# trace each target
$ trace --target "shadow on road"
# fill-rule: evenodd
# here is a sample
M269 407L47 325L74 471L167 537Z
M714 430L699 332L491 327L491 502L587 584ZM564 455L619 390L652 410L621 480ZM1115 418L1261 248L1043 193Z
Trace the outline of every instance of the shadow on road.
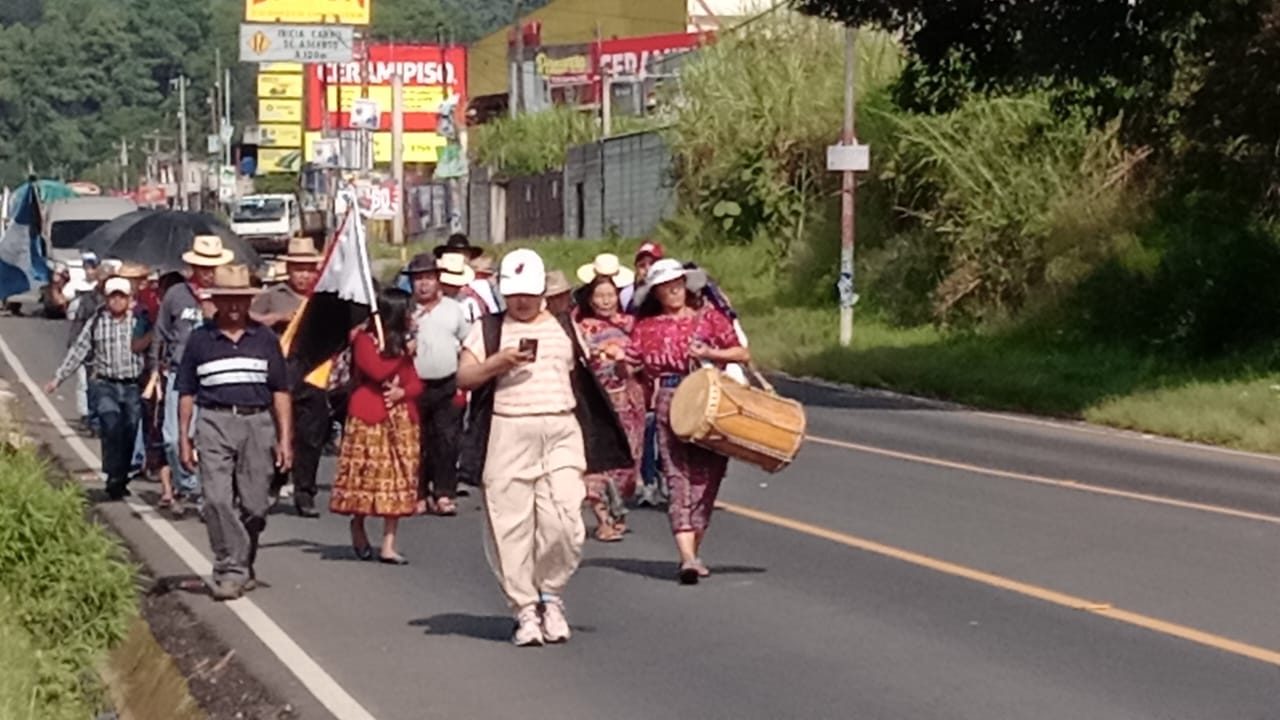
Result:
M329 545L297 538L293 539L264 543L259 546L260 550L287 548L299 548L306 553L319 555L322 560L335 561L359 561L351 545Z
M674 561L664 561L618 558L588 558L581 563L583 568L604 568L648 578L662 580L675 580L680 565ZM710 565L713 575L720 574L726 575L737 574L756 574L768 572L765 568L750 566Z
M407 624L412 627L422 627L426 635L452 635L499 642L508 642L514 629L513 620L510 616L494 615L476 615L460 613L444 613L428 618L412 620Z
M202 577L195 575L170 575L156 578L145 594L153 597L166 595L176 590L193 595L211 596L210 590Z

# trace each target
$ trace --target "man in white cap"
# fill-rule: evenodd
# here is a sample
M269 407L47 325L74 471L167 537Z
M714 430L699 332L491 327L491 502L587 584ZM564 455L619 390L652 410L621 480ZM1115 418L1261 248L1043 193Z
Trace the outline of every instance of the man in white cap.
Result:
M134 350L134 316L131 311L133 290L130 280L113 276L104 282L105 305L89 318L73 343L51 382L44 389L50 394L83 365L88 366L91 389L89 395L99 420L103 470L106 475L106 491L111 499L118 500L128 494L127 486L134 447L141 418L141 382L144 370L144 357Z
M516 618L515 645L524 646L566 642L570 635L562 594L580 562L585 533L580 507L585 497L584 471L628 466L631 462L626 437L605 393L585 364L584 354L567 316L557 316L545 311L545 270L543 260L533 250L515 250L501 261L499 288L507 307L505 314L488 316L470 332L459 358L458 386L472 391L471 423L463 445L464 464L475 469L481 479L490 535L487 545L492 566Z
M179 457L178 396L176 392L176 372L192 332L213 315L213 308L208 298L208 291L214 284L216 268L231 263L235 254L224 248L220 236L195 236L192 249L182 256L191 270L187 280L170 288L162 300L156 321L154 349L158 367L166 379L163 431L166 453L177 489L188 501L198 504L201 492L198 475L183 467ZM183 500L176 500L173 509L174 516L181 517L184 513Z

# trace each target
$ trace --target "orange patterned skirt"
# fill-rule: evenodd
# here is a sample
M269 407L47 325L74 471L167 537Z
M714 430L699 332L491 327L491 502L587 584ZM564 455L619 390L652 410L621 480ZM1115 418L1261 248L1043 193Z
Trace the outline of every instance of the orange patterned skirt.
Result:
M343 434L337 468L330 499L330 511L336 514L389 517L414 515L418 499L419 449L419 428L410 417L403 402L390 409L387 421L377 424L368 424L354 417L348 416Z

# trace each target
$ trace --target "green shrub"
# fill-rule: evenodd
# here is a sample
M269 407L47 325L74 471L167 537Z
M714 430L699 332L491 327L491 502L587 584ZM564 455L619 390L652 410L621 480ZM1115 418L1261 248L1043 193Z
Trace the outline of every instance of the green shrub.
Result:
M513 118L502 118L473 129L472 154L478 163L503 173L516 174L538 174L564 166L569 147L594 141L599 136L598 121L593 115L567 107L557 107L547 111L523 115Z
M127 620L134 611L133 569L124 561L120 546L102 529L86 520L84 499L78 487L71 483L55 488L47 481L48 467L28 449L7 451L0 455L0 591L12 604L11 616L30 637L40 662L39 703L53 707L76 702L91 684L85 682L101 654L124 636Z
M880 286L892 290L905 286L929 291L912 306L907 297L894 304L908 320L920 319L920 303L927 298L931 317L938 322L989 321L1012 317L1029 304L1067 292L1116 253L1118 243L1140 217L1144 201L1132 182L1133 170L1145 155L1126 151L1118 140L1117 125L1094 131L1082 120L1057 116L1045 97L1034 96L972 99L955 112L941 115L887 114L894 129L892 147L879 175L894 203L901 241L888 244L876 263L882 268Z

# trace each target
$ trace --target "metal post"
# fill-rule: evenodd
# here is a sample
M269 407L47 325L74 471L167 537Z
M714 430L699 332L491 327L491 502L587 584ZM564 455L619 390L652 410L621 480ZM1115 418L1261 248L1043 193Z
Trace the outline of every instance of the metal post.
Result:
M392 122L392 167L394 186L401 200L394 214L392 225L392 244L403 245L405 241L405 229L404 208L405 204L403 147L404 119L403 79L398 71L393 75Z
M232 73L229 67L225 71L223 87L224 98L223 115L223 120L229 129L233 126L232 109ZM232 165L232 150L229 136L223 143L224 157L224 164L229 166ZM218 131L221 132L221 126Z
M189 209L189 199L187 189L187 169L188 157L187 134L186 101L186 90L187 80L184 74L178 77L179 105L179 170L180 174L178 182L179 198L179 208L183 210Z
M522 0L515 0L513 26L515 34L515 46L514 50L515 60L514 94L515 102L511 112L512 118L525 111L524 84L524 46L523 29L521 21L521 12Z
M846 347L851 344L853 331L854 289L854 276L855 220L856 173L846 169L842 178L840 279L842 284L839 345ZM846 29L845 66L845 97L843 127L841 141L843 145L853 145L855 141L856 28L850 24Z
M126 138L122 137L121 142L120 165L121 163L121 192L128 192L129 188L128 174L129 162L128 147Z
M609 138L611 135L612 121L612 89L613 81L610 74L606 73L602 75L601 87L602 85L601 106L602 138Z

